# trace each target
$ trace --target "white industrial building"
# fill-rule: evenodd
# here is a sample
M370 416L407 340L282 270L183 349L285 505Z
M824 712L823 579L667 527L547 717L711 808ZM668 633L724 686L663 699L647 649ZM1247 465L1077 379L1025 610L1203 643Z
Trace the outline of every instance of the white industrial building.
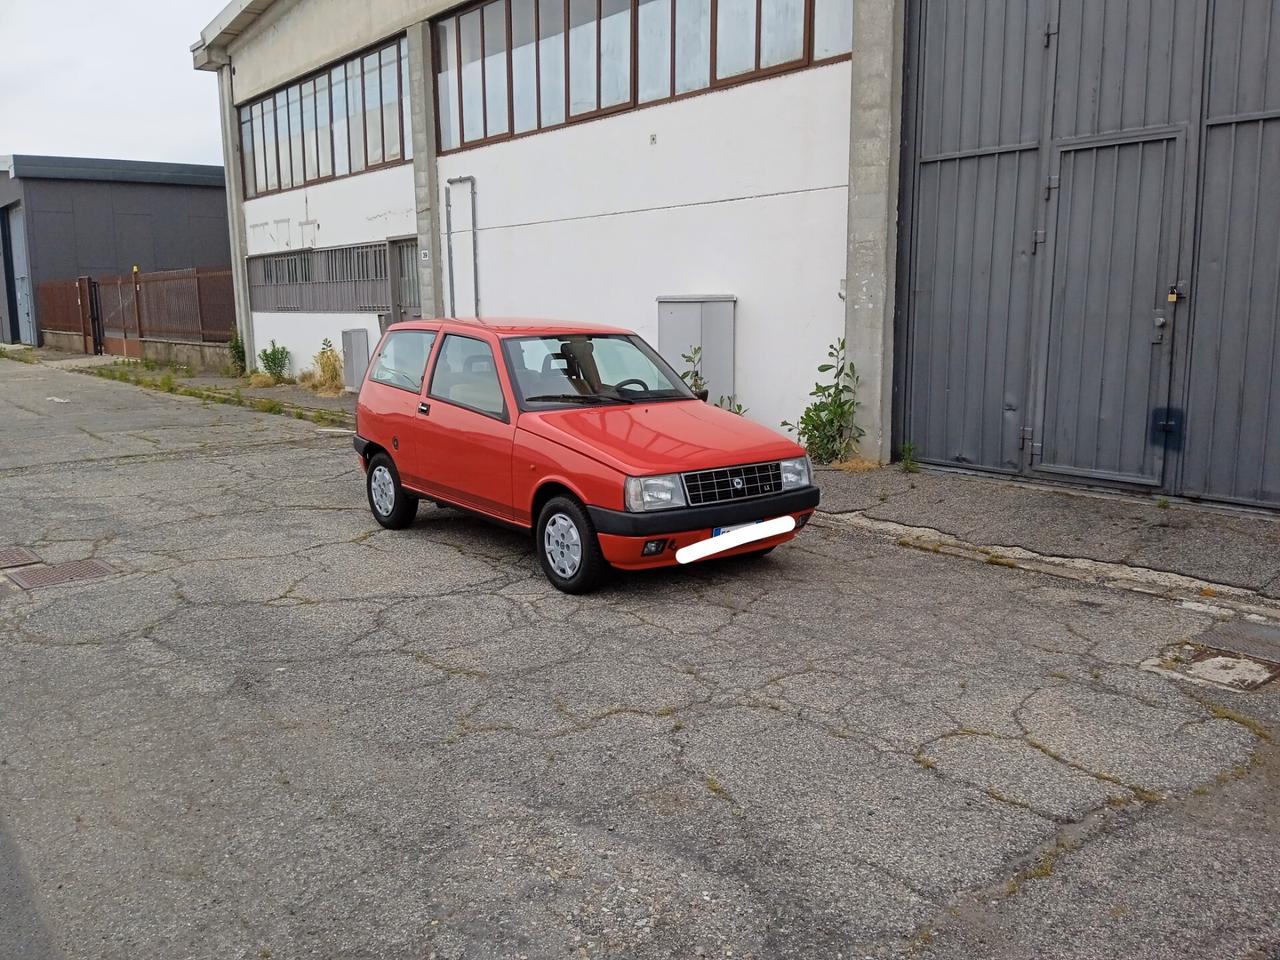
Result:
M631 325L673 360L700 342L712 396L731 394L768 425L801 412L829 343L843 336L858 370L862 455L883 460L907 443L920 462L1060 483L1269 507L1280 506L1280 154L1280 0L632 0L370 0L234 0L195 45L195 65L220 72L227 170L245 170L228 185L242 327L258 346L274 338L302 359L356 325L376 335L379 314L539 315Z
M680 354L700 344L712 396L735 395L753 417L771 425L800 414L829 344L845 334L853 0L503 0L453 5L435 0L382 0L354 5L332 0L234 0L204 32L194 50L196 66L220 72L228 169L243 172L232 188L233 243L245 268L239 284L244 338L254 351L275 340L304 367L326 337L340 344L344 330L365 329L371 347L387 317L425 315L549 317L624 325L638 330L681 369Z

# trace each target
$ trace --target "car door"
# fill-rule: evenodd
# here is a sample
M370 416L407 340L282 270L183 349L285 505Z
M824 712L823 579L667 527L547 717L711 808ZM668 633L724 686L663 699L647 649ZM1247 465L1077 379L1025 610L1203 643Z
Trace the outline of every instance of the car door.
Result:
M423 476L428 494L508 520L513 517L512 500L511 457L515 431L512 401L499 370L494 342L488 339L450 332L444 335L435 356L428 385L417 414L415 454L421 458L414 468Z
M421 460L416 448L422 443L418 428L418 412L428 359L437 334L437 330L409 329L391 331L386 334L371 361L368 375L359 396L358 429L362 436L390 452L403 483L415 489L421 489L424 481L416 466Z

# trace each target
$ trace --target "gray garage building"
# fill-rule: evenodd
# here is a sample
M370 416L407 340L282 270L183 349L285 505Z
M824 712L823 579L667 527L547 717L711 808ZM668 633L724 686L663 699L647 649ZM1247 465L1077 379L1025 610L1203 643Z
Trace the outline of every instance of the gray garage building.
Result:
M129 273L136 265L142 272L200 267L229 267L230 253L223 168L219 166L14 155L0 158L0 342L39 344L40 333L37 290L43 282L73 280L78 277Z
M906 4L894 435L924 461L1014 475L1111 486L1253 505L1280 506L1280 2L1274 0L920 0Z

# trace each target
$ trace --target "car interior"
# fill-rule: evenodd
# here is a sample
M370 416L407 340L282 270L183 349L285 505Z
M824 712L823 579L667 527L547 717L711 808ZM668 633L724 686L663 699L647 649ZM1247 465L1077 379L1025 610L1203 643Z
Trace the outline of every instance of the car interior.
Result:
M599 377L595 370L593 355L594 349L590 341L565 339L560 342L558 350L551 350L549 341L540 340L524 343L516 353L519 363L513 365L513 372L524 397L567 394L590 395L598 393ZM545 349L541 359L539 363L538 353Z

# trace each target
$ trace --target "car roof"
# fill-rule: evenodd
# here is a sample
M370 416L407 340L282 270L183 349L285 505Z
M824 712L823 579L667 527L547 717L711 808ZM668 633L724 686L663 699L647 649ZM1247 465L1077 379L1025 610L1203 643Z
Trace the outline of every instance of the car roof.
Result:
M405 321L392 325L397 329L420 329L440 326L460 330L481 328L503 338L521 336L534 336L572 334L618 334L631 335L635 332L621 327L600 324L533 318L487 318L448 318L420 319Z

